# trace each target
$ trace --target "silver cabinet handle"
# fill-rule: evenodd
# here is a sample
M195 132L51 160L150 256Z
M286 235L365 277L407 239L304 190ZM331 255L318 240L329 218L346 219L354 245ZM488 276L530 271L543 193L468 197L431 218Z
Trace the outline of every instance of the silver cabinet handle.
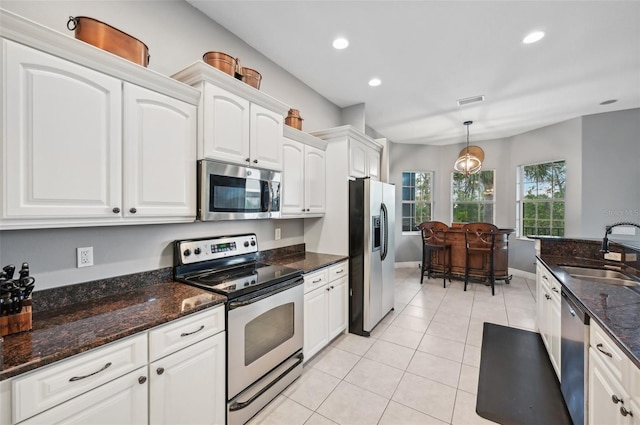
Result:
M203 325L201 325L200 328L192 332L183 333L179 336L184 337L185 337L196 333L204 329L205 326Z
M604 344L600 343L596 345L596 349L607 356L612 358L612 354L602 349L603 345Z
M552 291L553 291L557 293L559 292L557 288L556 287L552 287Z
M546 275L542 275L542 277L544 280L548 280L547 276Z
M339 271L336 271L336 274L339 274L344 272L344 269L340 269Z
M312 281L312 283L317 283L322 281L322 278L320 278L320 279Z
M69 379L69 382L73 382L84 379L97 374L105 370L111 366L113 364L110 362L108 362L100 369L94 372L87 375L77 377L73 377Z

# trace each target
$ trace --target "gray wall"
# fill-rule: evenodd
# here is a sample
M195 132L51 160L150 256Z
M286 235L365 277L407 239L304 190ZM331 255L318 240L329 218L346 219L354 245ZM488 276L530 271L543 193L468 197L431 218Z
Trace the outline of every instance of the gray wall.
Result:
M88 16L105 22L140 39L149 47L151 58L149 69L168 76L198 60L208 51L222 51L240 58L242 63L261 72L263 77L260 90L302 111L304 131L312 131L341 125L341 110L287 72L182 0L155 1L13 1L2 0L1 7L73 37L73 33L65 28L69 16ZM63 229L0 231L0 266L29 262L39 290L59 286L171 266L173 261L170 245L174 239L252 232L257 233L261 250L304 242L303 220L262 220L229 222ZM75 248L93 245L95 266L79 269L75 267ZM274 240L274 227L281 227L282 240Z

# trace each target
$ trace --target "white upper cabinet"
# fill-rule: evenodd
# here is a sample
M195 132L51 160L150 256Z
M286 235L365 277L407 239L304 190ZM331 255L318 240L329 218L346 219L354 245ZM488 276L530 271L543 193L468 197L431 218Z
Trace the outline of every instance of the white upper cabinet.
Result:
M282 149L283 163L282 190L282 214L289 217L296 216L315 216L324 214L326 207L326 160L325 156L326 142L287 126L285 126L285 136Z
M199 91L99 49L0 9L2 20L0 46L3 62L0 76L4 88L0 113L4 130L1 141L0 160L3 184L0 188L0 229L66 227L194 221L196 213L196 145L197 105L200 98Z
M266 169L281 171L283 167L282 151L284 119L289 109L287 105L203 62L198 61L174 75L173 78L200 89L203 93L200 105L198 129L198 158L215 160Z
M380 180L380 151L356 139L349 139L349 173L351 177L369 177L375 180Z
M124 112L125 116L124 147L124 216L129 218L166 217L183 217L187 220L196 216L196 107L153 91L129 84L124 85Z

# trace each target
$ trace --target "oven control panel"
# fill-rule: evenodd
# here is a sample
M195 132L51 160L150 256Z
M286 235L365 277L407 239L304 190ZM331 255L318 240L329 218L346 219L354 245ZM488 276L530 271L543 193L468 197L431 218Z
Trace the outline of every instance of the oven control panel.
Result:
M237 236L212 238L180 241L176 242L176 245L180 258L182 264L191 264L203 261L212 260L240 255L254 253L258 252L257 239L255 234L246 234Z

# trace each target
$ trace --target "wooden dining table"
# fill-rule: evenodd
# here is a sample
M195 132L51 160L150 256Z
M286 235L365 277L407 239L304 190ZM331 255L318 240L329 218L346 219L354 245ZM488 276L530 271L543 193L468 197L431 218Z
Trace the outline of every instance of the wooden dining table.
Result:
M455 276L464 277L465 273L466 259L465 235L461 224L454 224L445 232L446 244L451 246L451 274ZM514 232L514 229L502 228L497 231L495 238L494 263L495 279L507 282L511 279L508 269L508 243L509 235ZM490 260L489 256L483 255L471 254L469 260L471 269L470 274L471 278L481 276L477 271L488 272L490 267ZM444 255L437 252L433 254L432 263L435 266L443 266Z

